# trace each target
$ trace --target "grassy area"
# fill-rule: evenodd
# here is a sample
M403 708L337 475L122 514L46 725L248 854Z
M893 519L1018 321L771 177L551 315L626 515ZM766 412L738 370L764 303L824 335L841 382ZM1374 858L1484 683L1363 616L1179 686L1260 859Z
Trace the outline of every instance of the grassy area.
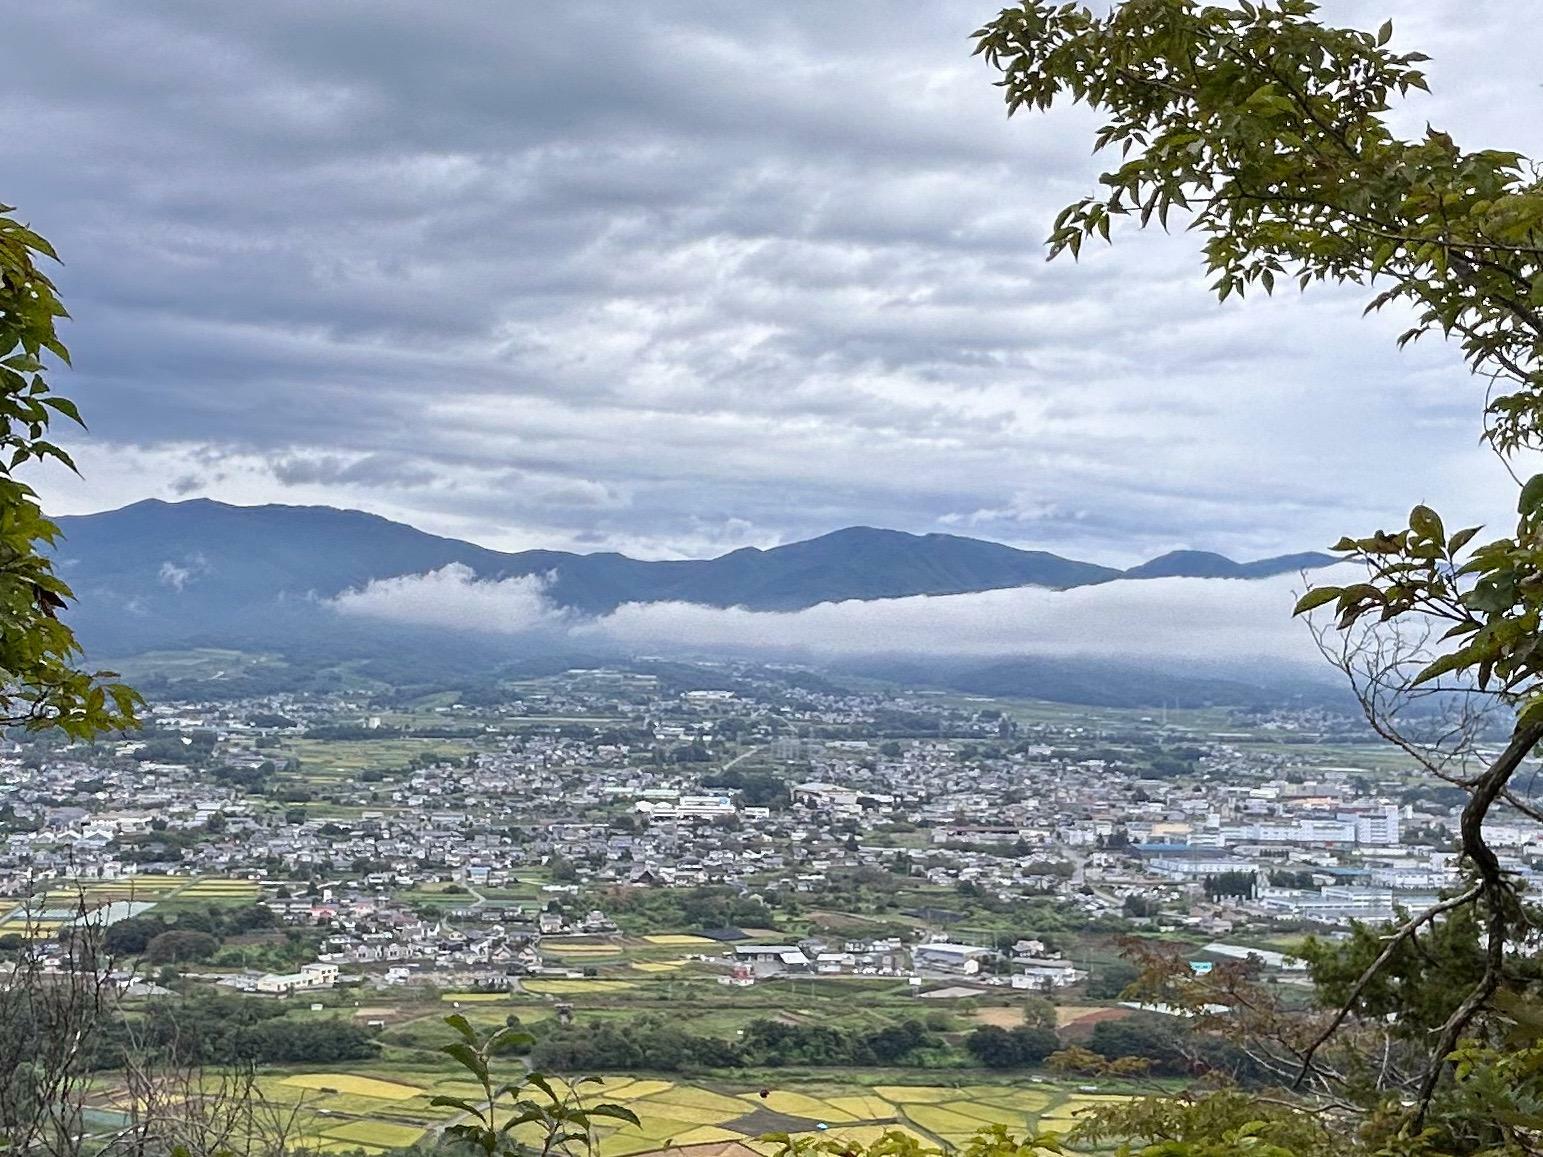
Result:
M184 651L162 651L146 652L125 658L103 661L131 682L160 677L170 680L206 680L227 678L237 673L258 668L288 669L289 664L273 655L214 648L201 648Z

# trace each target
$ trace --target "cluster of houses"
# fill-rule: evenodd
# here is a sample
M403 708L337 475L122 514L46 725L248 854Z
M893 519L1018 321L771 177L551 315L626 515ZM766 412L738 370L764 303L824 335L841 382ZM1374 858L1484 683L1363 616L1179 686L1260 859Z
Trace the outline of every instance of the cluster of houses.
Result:
M386 976L506 974L546 969L541 937L614 935L602 898L614 889L724 886L744 895L820 895L857 870L902 871L916 887L965 890L1000 899L1053 896L1062 910L1088 919L1222 935L1256 926L1342 927L1416 905L1456 881L1454 800L1409 793L1409 776L1294 757L1291 746L1252 743L1261 732L1323 736L1345 722L1282 712L1246 733L1202 733L1144 719L1113 740L1068 710L1064 721L1014 721L987 700L974 707L918 695L837 693L737 670L728 689L674 691L652 675L576 670L493 706L444 706L419 759L355 772L328 763L325 735L342 727L350 736L413 737L358 695L286 695L243 701L159 704L150 736L91 746L8 741L0 751L0 894L20 900L62 880L128 880L145 873L251 879L283 922L322 929L316 964L252 980L253 991L301 991L335 984L339 968ZM771 971L977 977L1038 988L1077 983L1076 967L1027 943L1005 955L922 922L911 942L736 944L723 955L732 982ZM1528 880L1543 856L1538 827L1516 822L1489 831L1507 869ZM533 876L545 882L536 902L487 898ZM1189 762L1160 768L1138 754L1183 744ZM781 791L749 793L725 769L772 779Z

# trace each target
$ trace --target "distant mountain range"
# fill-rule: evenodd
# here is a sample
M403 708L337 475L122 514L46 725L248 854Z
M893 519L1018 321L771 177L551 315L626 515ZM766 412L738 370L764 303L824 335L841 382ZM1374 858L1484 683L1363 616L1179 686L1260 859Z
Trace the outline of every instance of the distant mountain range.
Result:
M63 534L56 562L80 601L69 617L93 653L112 654L187 646L273 646L295 637L311 641L323 626L318 604L375 580L425 573L461 563L482 579L549 575L548 598L582 614L603 614L624 603L675 601L767 611L791 611L826 602L965 593L1020 586L1067 588L1125 579L1184 576L1252 579L1324 566L1336 561L1325 554L1296 554L1242 564L1205 552L1178 551L1126 571L968 537L855 527L767 550L745 548L705 560L643 561L612 553L579 554L544 550L507 553L432 534L367 513L327 507L236 506L200 499L177 503L149 500L110 512L57 518Z
M1321 568L1339 560L1319 552L1305 552L1272 557L1251 562L1239 563L1219 554L1201 551L1183 550L1168 553L1122 572L1121 577L1129 579L1176 577L1254 579Z

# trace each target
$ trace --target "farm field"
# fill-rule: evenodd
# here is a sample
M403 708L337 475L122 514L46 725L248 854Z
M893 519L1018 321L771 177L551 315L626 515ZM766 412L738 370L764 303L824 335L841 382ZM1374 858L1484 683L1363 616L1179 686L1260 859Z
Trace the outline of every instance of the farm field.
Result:
M301 760L301 770L293 776L298 781L325 784L331 781L351 779L355 773L362 771L388 771L405 768L415 758L442 759L459 759L475 749L470 740L408 737L394 737L389 739L351 740L292 739L286 742L283 754Z
M620 993L636 988L636 982L629 980L595 979L557 979L533 979L523 981L521 987L527 992L540 995L561 996Z
M0 935L15 934L30 938L52 937L60 927L76 922L83 910L88 916L111 904L119 906L114 918L150 911L160 905L245 905L254 902L260 894L259 884L248 880L209 876L181 876L146 874L107 880L88 879L51 881L48 890L28 897L0 901Z
M770 1132L868 1143L890 1130L907 1134L926 1146L961 1149L975 1131L998 1123L1020 1133L1034 1127L1065 1131L1074 1125L1079 1114L1096 1106L1129 1099L1121 1095L1084 1093L1049 1084L866 1084L811 1080L761 1089L720 1081L683 1082L659 1077L612 1075L584 1090L587 1101L621 1103L638 1115L641 1124L597 1129L601 1157L627 1157L677 1146L734 1140L753 1142ZM447 1111L429 1104L434 1095L475 1096L475 1085L445 1071L397 1071L384 1065L381 1072L272 1072L262 1077L262 1090L272 1101L293 1107L302 1137L321 1150L358 1148L374 1154L413 1144L452 1120Z

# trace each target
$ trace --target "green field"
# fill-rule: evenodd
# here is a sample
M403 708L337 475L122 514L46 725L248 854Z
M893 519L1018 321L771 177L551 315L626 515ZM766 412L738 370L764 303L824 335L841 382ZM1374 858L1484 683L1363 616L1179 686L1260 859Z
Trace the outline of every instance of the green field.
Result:
M173 681L182 680L212 680L226 678L255 669L286 670L290 665L277 656L214 648L200 648L183 651L151 651L108 661L110 667L132 682L158 677Z
M388 771L405 769L416 756L437 759L460 759L475 748L470 741L455 739L396 737L375 740L299 739L286 741L283 753L301 760L300 772L286 777L296 781L323 784L340 779L350 779L360 771Z

